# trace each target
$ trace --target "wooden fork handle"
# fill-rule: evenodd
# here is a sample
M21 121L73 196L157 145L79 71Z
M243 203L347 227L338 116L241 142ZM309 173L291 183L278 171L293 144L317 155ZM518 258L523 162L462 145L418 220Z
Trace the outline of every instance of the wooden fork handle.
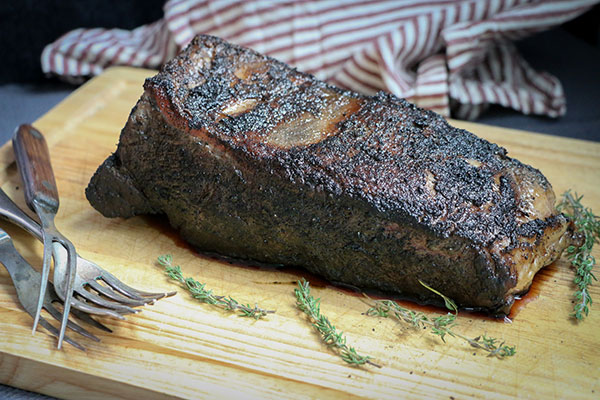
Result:
M58 210L59 200L56 183L50 161L50 157L48 147L46 141L41 133L31 125L25 124L17 128L12 140L15 156L24 186L25 192L25 198L29 207L36 211L34 205L37 203L48 207L55 212Z

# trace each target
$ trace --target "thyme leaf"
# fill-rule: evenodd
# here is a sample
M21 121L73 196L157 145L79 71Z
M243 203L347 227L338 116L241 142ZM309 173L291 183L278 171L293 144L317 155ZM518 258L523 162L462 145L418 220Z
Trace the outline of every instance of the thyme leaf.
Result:
M438 291L432 288L420 280L419 279L419 283L426 288L439 296L444 300L445 306L448 310L452 311L456 316L458 313L458 309L454 301Z
M594 243L597 243L600 237L600 217L594 214L590 208L584 207L581 201L584 196L573 195L569 189L563 195L561 200L557 205L557 209L574 222L577 231L584 237L581 246L572 245L567 248L567 256L575 270L576 274L574 282L578 289L574 292L575 304L571 316L579 321L588 316L592 301L588 288L592 281L597 279L592 271L595 264L595 257L591 254Z
M165 267L165 271L170 278L179 282L185 286L194 298L204 303L211 304L229 311L238 311L240 316L253 318L257 320L275 311L259 308L258 305L242 304L230 296L215 295L211 290L207 289L205 283L201 283L190 277L186 278L183 275L179 265L173 265L172 255L163 255L158 257L158 263Z
M324 343L329 347L337 350L341 358L349 364L357 366L367 364L380 368L381 366L371 361L371 357L359 355L355 349L346 344L346 339L342 332L338 331L326 316L322 315L320 309L320 298L315 299L310 293L310 289L309 282L302 278L302 281L298 281L298 287L294 291L296 298L296 306L303 312L309 316L313 326L319 333Z
M430 328L431 333L440 337L445 344L447 336L461 339L467 342L471 346L488 352L488 356L494 356L498 358L502 358L515 355L516 351L515 346L509 346L495 338L482 335L472 338L467 337L453 330L458 324L456 320L458 313L458 309L454 301L419 280L419 282L425 287L443 298L446 306L452 312L433 318L431 318L421 312L416 312L400 305L394 301L390 300L375 300L373 306L367 310L367 315L383 317L390 317L407 324L416 329Z

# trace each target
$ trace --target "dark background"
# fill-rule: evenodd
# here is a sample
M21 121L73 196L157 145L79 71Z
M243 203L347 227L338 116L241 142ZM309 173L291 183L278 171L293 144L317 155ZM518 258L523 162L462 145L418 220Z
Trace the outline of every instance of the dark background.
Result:
M2 40L0 44L0 84L14 82L42 82L45 78L41 69L40 60L41 52L45 46L71 30L83 27L92 28L97 27L131 29L161 19L163 15L162 8L166 0L10 0L0 2L0 36Z

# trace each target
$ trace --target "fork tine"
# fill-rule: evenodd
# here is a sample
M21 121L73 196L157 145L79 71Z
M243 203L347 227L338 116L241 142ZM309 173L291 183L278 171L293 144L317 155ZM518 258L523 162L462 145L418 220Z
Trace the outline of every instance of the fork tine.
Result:
M177 292L154 293L142 291L131 287L122 282L115 277L107 272L101 276L102 280L115 289L125 295L132 298L141 300L145 298L148 298L156 300L174 295Z
M125 320L125 317L118 312L117 311L104 308L100 308L81 301L75 298L72 298L71 301L73 307L78 309L81 311L92 314L110 316L114 317L121 320ZM134 312L138 312L141 310L134 310ZM122 312L125 313L130 313L128 312Z
M112 332L111 329L98 322L92 318L86 313L77 309L77 308L73 307L70 311L76 317L80 320L96 327L107 332ZM57 302L64 304L61 300L56 293L52 284L50 284L49 289L47 293L48 298L48 302L52 304L52 303Z
M133 306L142 306L153 303L155 299L147 299L139 300L124 296L108 287L102 285L93 279L92 281L87 282L89 286L101 294L116 301Z
M34 317L34 321L32 330L32 334L34 334L37 328L38 323L41 316L41 312L43 305L49 277L50 269L50 259L52 255L50 247L51 241L44 232L43 237L43 259L41 279L40 284L40 288L36 310Z
M72 314L77 318L82 321L106 332L112 333L113 331L112 330L101 323L92 318L87 314L74 308L71 309L71 314Z
M41 275L27 262L15 248L12 240L7 233L0 229L0 255L2 255L1 264L7 269L15 287L17 292L17 297L26 313L35 319L36 301L32 298L44 281L40 282ZM52 284L46 281L46 289L41 293L42 305L46 307L50 304L53 298L58 299ZM37 318L39 324L59 339L60 332L40 315ZM64 335L63 340L84 352L85 348L78 343ZM51 306L49 312L58 311Z
M98 342L101 340L79 325L68 319L67 323L67 327L72 330L86 337ZM62 313L51 304L45 304L44 307L49 313L50 315L58 321L62 321L63 316L64 314ZM64 334L63 337L64 339Z
M105 299L95 294L85 290L79 290L77 293L81 296L90 301L98 305L120 312L135 313L141 310L136 310L126 305Z
M60 349L68 323L68 319L71 306L71 301L73 294L73 287L76 275L76 250L72 243L60 235L60 243L65 246L68 252L67 263L67 284L65 296L64 309L61 325L58 344L58 349ZM56 271L55 269L55 280L56 278ZM58 234L58 231L54 233Z
M46 329L52 334L56 337L58 338L59 334L59 331L42 317L40 316L39 320L39 324ZM75 341L73 340L69 337L65 335L63 339L65 341L80 350L85 352L85 348Z

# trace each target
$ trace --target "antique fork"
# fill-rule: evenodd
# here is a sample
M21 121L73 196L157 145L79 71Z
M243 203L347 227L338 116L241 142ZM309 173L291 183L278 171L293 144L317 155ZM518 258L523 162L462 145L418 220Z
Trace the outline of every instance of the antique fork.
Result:
M83 301L73 297L70 303L74 307L88 313L124 318L119 314L139 312L131 307L146 305L166 296L171 296L177 292L159 293L151 293L138 290L123 283L115 277L94 263L81 257L74 252L75 261L77 266L73 284L74 291L85 300ZM40 226L11 201L9 197L0 189L0 215L16 223L43 241L44 231ZM37 165L34 171L42 170L46 176L53 177L47 146L42 135L31 126L25 125L16 130L29 139L27 143L34 142L38 147L42 146L41 155L36 158ZM59 243L54 242L52 252L55 263L55 283L58 295L65 301L60 288L64 286L64 278L68 273L65 269L70 253ZM55 189L48 193L44 193L45 197L56 196L53 200L58 205L58 194ZM40 177L31 173L24 176L26 184L28 179L40 179ZM107 300L99 295L86 290L88 286L101 295L114 301ZM57 276L62 283L56 282Z
M122 282L112 274L90 261L77 254L77 273L75 277L74 290L78 295L90 301L82 301L76 298L72 298L72 306L87 313L112 316L121 319L125 318L120 314L139 312L131 307L146 305L164 297L172 296L177 292L152 293L139 290L131 287ZM9 221L14 223L30 233L42 242L42 227L14 203L0 187L0 216ZM54 244L53 247L56 267L62 265L67 251L59 244ZM86 290L88 286L102 295L115 301L110 301ZM90 302L97 304L102 307L93 306ZM106 286L99 283L103 282Z
M0 228L0 261L6 268L11 278L16 289L19 301L27 313L33 317L36 311L37 299L36 294L39 294L41 276L21 255L15 248L11 238L5 231ZM46 309L51 316L58 321L62 321L63 315L53 304L60 301L55 292L52 283L49 282L44 293L42 307ZM112 332L109 328L93 319L87 314L74 309L71 312L82 321L108 332ZM74 331L82 335L95 341L99 341L98 338L79 325L72 321L68 321L67 326ZM45 319L40 316L39 320L39 324L55 336L59 338L59 331ZM85 351L84 347L69 337L65 335L63 340L81 350Z
M36 330L44 300L44 295L50 271L50 265L52 254L52 244L57 243L63 246L68 254L66 265L66 274L62 274L59 267L54 269L54 285L59 296L64 299L64 310L57 348L61 348L70 309L76 270L76 251L72 243L58 231L54 223L54 218L58 211L59 206L58 193L53 172L50 166L50 159L48 147L41 133L30 125L21 125L16 130L12 141L16 160L24 185L25 196L27 204L39 216L43 229L43 262L40 289L33 327L33 333Z

